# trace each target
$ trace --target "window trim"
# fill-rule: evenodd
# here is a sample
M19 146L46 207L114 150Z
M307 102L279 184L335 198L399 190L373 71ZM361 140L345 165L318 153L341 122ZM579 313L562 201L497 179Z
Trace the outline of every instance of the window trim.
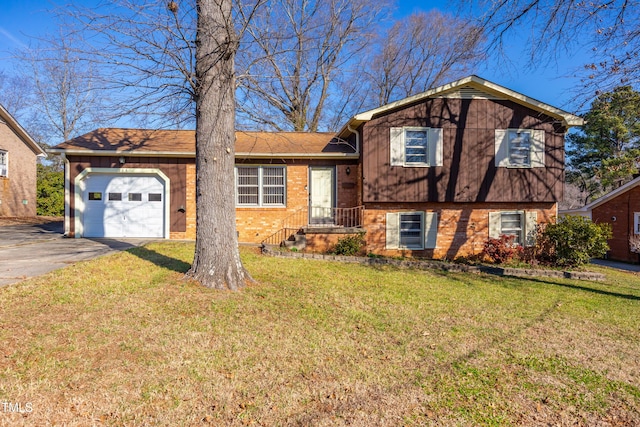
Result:
M640 212L634 212L634 234L636 235L640 235Z
M0 157L4 157L4 162L0 164L0 178L8 178L9 172L9 154L8 150L6 150L0 149Z
M266 165L244 164L236 164L234 168L234 179L235 183L234 187L235 195L235 206L239 208L253 208L257 207L272 208L279 208L286 207L287 203L287 169L285 165ZM239 198L240 196L238 192L239 184L238 168L242 167L247 168L256 168L258 171L258 185L257 204L249 203L240 203ZM265 186L264 181L264 169L282 169L282 176L283 182L282 186L283 190L283 202L275 204L271 203L264 203L264 190ZM269 185L266 187L280 187L280 186Z

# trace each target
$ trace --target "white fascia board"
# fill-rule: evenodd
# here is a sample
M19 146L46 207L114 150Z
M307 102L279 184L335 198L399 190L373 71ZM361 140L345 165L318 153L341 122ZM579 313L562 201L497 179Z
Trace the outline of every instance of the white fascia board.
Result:
M236 153L235 158L244 158L249 159L253 158L260 159L270 158L297 159L358 159L360 154L352 153L281 153Z

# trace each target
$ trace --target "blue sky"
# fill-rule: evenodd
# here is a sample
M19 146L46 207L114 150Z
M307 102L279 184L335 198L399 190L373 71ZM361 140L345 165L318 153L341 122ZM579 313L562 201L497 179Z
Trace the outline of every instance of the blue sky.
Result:
M556 63L534 69L527 66L527 58L521 41L513 40L507 48L511 63L510 67L490 60L476 72L479 76L546 103L573 112L577 106L571 101L573 89L580 83L576 77L567 77L581 61L575 56L565 56ZM53 29L51 25L52 20L47 11L55 4L65 4L64 0L0 0L2 11L0 17L0 70L7 67L7 50L23 47L29 45L29 36L37 36ZM400 17L414 11L436 9L447 11L447 2L438 0L399 0L396 16Z

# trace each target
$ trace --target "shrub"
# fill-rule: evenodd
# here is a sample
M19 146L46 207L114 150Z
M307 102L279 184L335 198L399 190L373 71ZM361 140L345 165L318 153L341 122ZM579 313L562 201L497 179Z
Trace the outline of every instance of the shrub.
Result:
M589 262L592 258L604 256L609 249L607 241L612 236L610 224L597 224L586 218L579 216L566 216L553 223L548 224L538 233L537 246L538 258L543 262L565 267L573 267L583 265Z
M493 263L500 264L509 262L515 258L519 258L523 252L522 246L514 243L515 235L503 235L498 238L491 238L486 241L483 248L483 253L490 258Z
M353 235L349 235L339 239L335 246L331 249L330 253L338 255L352 256L363 252L366 243L364 237L365 232L363 232Z

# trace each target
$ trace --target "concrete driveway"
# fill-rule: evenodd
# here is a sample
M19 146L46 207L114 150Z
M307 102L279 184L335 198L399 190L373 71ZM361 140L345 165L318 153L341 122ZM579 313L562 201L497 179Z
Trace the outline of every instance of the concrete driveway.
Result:
M150 239L72 239L63 237L63 226L61 221L39 224L0 225L0 286L16 283L28 278L41 275L79 261L91 259L107 254L127 249L149 243Z

